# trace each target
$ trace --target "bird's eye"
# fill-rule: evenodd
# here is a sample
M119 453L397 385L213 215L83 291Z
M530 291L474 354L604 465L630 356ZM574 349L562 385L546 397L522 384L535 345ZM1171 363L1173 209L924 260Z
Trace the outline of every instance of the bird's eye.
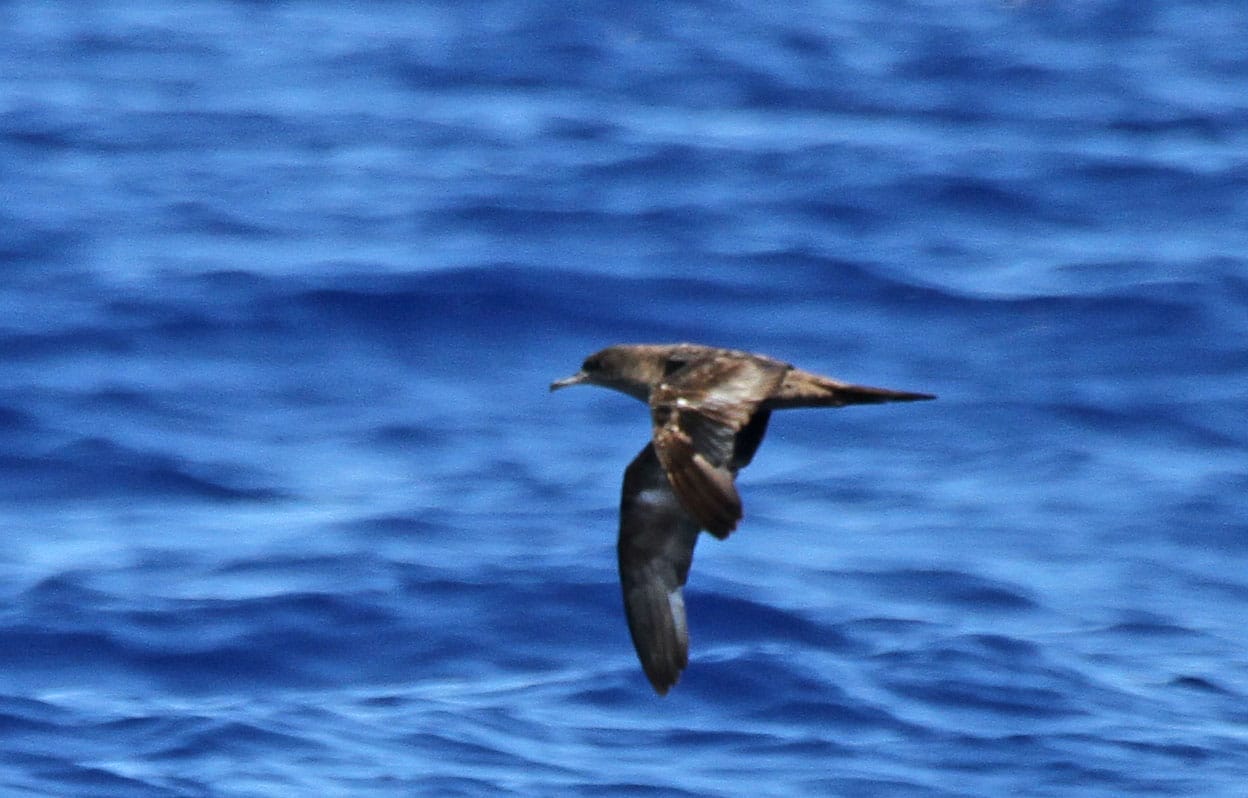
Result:
M677 371L687 365L687 361L674 358L669 358L664 363L664 376L670 376Z
M592 357L585 360L582 365L582 370L591 373L601 369L601 362L599 358L595 357Z

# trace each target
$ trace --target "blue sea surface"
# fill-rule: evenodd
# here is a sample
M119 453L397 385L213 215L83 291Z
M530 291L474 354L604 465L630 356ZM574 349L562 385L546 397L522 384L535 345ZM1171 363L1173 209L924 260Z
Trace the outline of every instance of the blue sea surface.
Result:
M749 3L34 3L0 3L0 636L0 795L51 796L1244 796L1248 791L1248 14L1241 0L861 0L793 5ZM937 402L777 413L756 461L739 476L746 518L727 542L703 536L687 586L692 661L669 696L655 696L637 663L621 609L615 543L621 472L651 435L647 409L619 393L546 388L608 343L688 341L759 351L847 381L939 394Z

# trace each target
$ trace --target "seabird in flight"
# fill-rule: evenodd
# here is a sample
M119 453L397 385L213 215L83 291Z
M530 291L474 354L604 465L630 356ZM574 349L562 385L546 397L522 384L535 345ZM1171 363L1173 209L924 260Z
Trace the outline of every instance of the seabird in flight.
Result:
M704 529L719 539L727 538L742 517L742 503L734 483L736 472L750 463L762 440L772 410L934 399L932 395L848 384L795 368L790 364L753 353L685 343L660 345L615 345L587 357L578 373L550 384L551 391L576 384L593 384L619 391L649 404L653 437L624 471L618 545L619 568L629 629L642 666L655 691L664 695L677 681L688 660L688 637L682 592L699 532Z

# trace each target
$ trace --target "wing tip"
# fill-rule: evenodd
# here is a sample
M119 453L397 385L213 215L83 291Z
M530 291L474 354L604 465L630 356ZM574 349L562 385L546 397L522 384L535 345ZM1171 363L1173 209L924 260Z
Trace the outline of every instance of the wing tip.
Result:
M674 652L678 655L673 660L648 661L642 659L643 670L654 691L660 696L665 696L679 681L688 664L687 647Z
M719 471L696 453L685 468L676 467L667 472L668 478L682 505L696 520L700 526L718 538L723 539L736 528L743 515L743 505L730 472L722 472L728 479L722 479Z
M662 678L656 675L646 674L653 689L658 696L662 697L666 697L672 687L673 687L679 682L679 673L668 679L665 674Z
M625 590L625 606L629 629L638 659L649 682L658 695L663 696L678 682L683 671L688 666L688 636L683 599L680 589L665 590L655 583L640 585L640 589Z

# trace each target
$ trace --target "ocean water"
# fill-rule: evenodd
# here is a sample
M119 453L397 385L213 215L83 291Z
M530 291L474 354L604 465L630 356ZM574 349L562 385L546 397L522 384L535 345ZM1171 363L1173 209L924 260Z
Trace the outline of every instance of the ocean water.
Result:
M1238 0L851 1L793 6L724 2L644 4L4 3L0 7L0 665L0 793L6 796L1245 796L1248 778L1248 12ZM729 541L702 540L687 587L692 662L669 697L654 696L636 661L623 620L614 554L620 475L650 433L644 406L603 390L546 391L590 352L613 342L686 340L757 350L845 380L939 394L937 402L778 413L756 460L739 478L747 517Z

